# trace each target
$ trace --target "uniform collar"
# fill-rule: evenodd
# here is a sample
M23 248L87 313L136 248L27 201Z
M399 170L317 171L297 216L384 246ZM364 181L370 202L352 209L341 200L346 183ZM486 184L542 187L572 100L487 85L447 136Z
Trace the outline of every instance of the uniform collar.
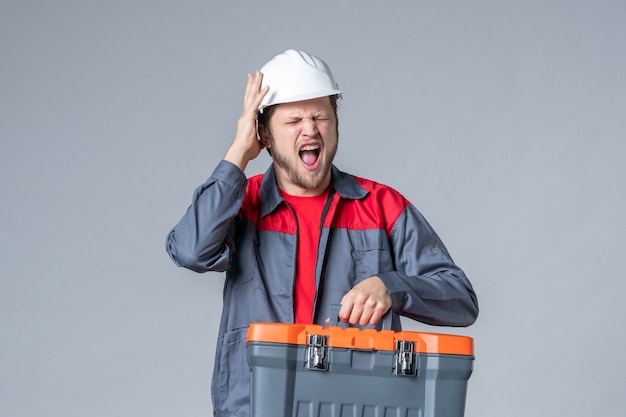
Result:
M261 200L260 215L264 217L276 209L284 200L277 185L274 168L272 163L264 175L261 184L260 190ZM347 199L360 199L366 196L368 191L361 187L353 176L341 171L333 165L331 169L331 185L340 196Z

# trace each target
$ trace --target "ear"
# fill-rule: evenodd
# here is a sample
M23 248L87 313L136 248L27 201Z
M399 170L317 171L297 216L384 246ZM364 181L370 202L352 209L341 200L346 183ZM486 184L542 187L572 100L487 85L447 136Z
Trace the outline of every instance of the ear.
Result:
M259 124L257 128L258 138L263 144L267 150L271 148L271 142L269 139L269 135L266 129L264 124Z

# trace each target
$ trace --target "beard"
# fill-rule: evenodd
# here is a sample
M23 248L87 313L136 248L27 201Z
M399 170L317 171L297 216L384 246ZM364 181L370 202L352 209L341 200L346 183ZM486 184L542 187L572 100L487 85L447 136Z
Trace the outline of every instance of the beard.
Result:
M329 174L338 146L338 141L336 141L333 147L320 165L316 170L305 173L301 173L298 169L299 165L299 161L297 160L290 162L289 158L277 151L276 147L272 146L271 154L273 161L276 165L284 170L292 184L307 190L314 190L320 187ZM273 143L273 137L269 140Z

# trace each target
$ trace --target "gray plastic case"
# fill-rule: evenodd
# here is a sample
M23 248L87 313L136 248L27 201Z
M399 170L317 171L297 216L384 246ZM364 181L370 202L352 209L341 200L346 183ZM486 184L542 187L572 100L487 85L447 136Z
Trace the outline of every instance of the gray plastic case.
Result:
M324 346L323 359L312 360L316 350L315 343L304 345L248 340L247 352L251 373L251 417L464 417L464 412L468 380L473 370L473 355L465 355L411 352L404 370L399 369L398 361L408 354L392 350L334 347L331 342Z

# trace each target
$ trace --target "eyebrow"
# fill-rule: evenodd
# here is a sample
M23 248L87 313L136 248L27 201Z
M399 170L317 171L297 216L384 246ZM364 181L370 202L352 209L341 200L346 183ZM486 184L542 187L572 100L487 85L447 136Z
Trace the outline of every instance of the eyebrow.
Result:
M282 118L285 120L299 120L304 118L304 116L300 113L295 113L287 114ZM312 114L312 117L315 118L322 116L328 116L327 112L323 110L320 110Z

